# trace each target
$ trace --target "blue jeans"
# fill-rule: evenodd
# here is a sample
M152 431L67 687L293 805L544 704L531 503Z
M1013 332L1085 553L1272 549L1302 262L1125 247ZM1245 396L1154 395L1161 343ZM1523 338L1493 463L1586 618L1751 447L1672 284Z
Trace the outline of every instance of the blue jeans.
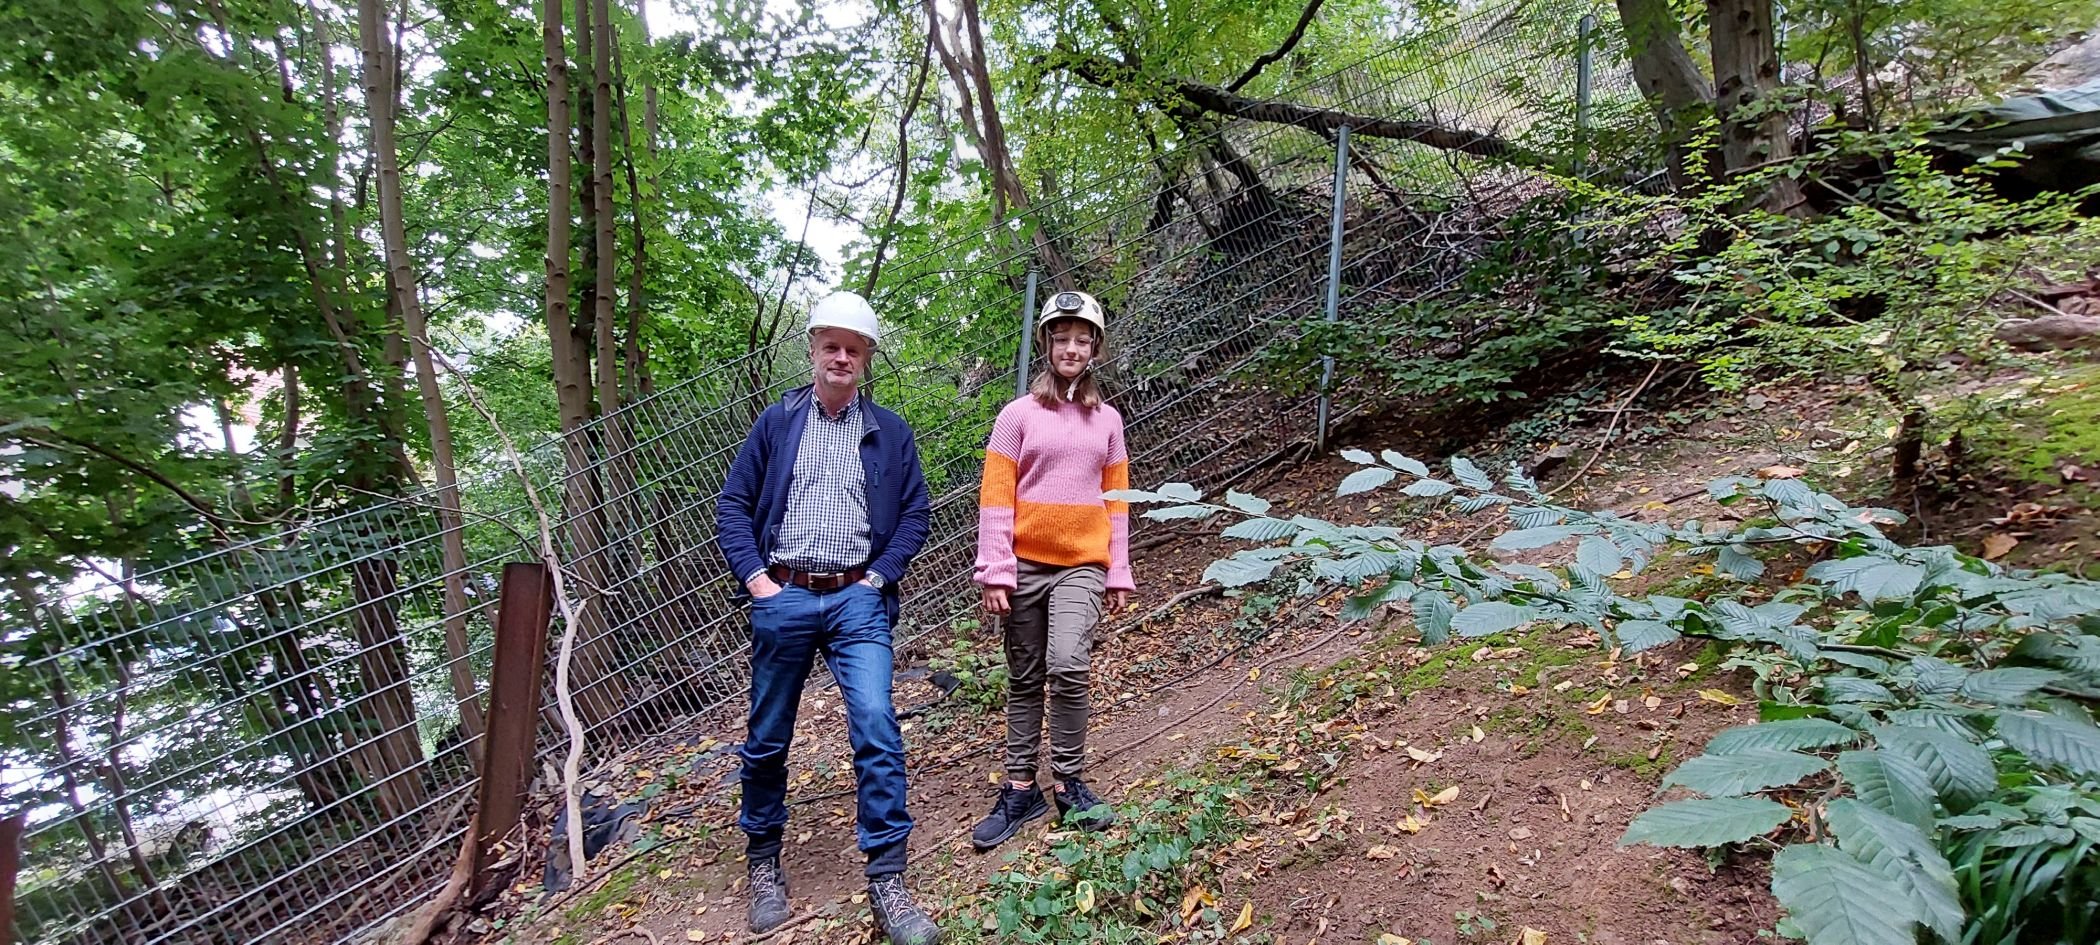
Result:
M753 859L778 856L788 819L786 762L800 699L815 657L822 654L844 698L857 782L857 844L868 857L867 876L875 877L903 871L911 819L908 813L905 750L892 699L893 664L892 633L886 602L881 592L861 583L823 594L790 584L774 596L751 603L752 678L747 739L741 749L742 808L739 823L750 839L746 853Z

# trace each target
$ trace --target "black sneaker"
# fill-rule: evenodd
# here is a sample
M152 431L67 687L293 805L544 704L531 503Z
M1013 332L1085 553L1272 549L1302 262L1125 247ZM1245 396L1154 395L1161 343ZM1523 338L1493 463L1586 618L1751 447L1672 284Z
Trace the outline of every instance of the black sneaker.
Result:
M914 902L899 873L870 879L868 890L875 919L893 945L936 945L941 939L940 929Z
M777 856L751 860L748 866L749 901L747 911L749 927L753 933L762 934L774 930L790 918L789 893L787 881Z
M1046 814L1049 808L1040 789L1034 785L1024 788L1015 788L1010 782L1002 786L993 810L974 828L971 841L979 851L990 850L1013 836L1026 823Z
M1066 826L1089 830L1105 828L1115 822L1116 816L1111 806L1094 794L1083 781L1072 779L1063 782L1063 789L1052 792L1059 810L1060 822Z

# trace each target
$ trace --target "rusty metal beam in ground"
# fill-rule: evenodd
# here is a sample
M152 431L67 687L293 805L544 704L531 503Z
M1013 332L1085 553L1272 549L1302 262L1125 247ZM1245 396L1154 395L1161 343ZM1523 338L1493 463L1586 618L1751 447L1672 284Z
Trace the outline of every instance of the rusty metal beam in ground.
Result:
M553 606L553 587L550 573L543 563L508 563L501 578L481 781L479 787L474 892L482 890L487 868L495 860L494 849L519 823L534 752L545 645Z

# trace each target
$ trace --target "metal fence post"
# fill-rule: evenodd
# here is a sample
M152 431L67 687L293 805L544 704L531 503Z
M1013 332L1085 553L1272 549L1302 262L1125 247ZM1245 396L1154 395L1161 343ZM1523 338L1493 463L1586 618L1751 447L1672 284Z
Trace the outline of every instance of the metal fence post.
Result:
M1029 372L1033 354L1032 349L1034 332L1033 328L1036 312L1039 272L1031 268L1027 273L1017 370L1016 397L1026 396L1030 381Z
M484 871L494 860L494 849L519 822L534 751L539 715L542 668L553 606L552 576L543 562L516 562L505 564L500 584L486 731L483 742L483 776L479 786L474 889L483 889Z
M1585 14L1578 20L1578 54L1576 95L1574 172L1578 179L1586 176L1587 165L1594 53L1592 47L1596 21L1594 16Z
M1338 127L1336 137L1336 159L1333 180L1333 198L1330 226L1330 247L1325 308L1325 319L1330 325L1337 322L1342 261L1349 139L1349 126L1345 124ZM1335 371L1334 358L1323 357L1317 409L1315 451L1324 454L1332 407L1331 387Z

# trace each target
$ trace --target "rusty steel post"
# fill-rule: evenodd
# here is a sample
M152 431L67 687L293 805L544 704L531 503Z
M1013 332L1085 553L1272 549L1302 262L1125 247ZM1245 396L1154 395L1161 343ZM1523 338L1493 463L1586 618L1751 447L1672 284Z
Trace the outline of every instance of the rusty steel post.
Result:
M486 868L494 859L494 849L519 823L534 754L545 647L553 605L553 586L550 572L543 563L506 563L501 579L481 779L478 796L479 814L474 868L476 892L481 889Z

